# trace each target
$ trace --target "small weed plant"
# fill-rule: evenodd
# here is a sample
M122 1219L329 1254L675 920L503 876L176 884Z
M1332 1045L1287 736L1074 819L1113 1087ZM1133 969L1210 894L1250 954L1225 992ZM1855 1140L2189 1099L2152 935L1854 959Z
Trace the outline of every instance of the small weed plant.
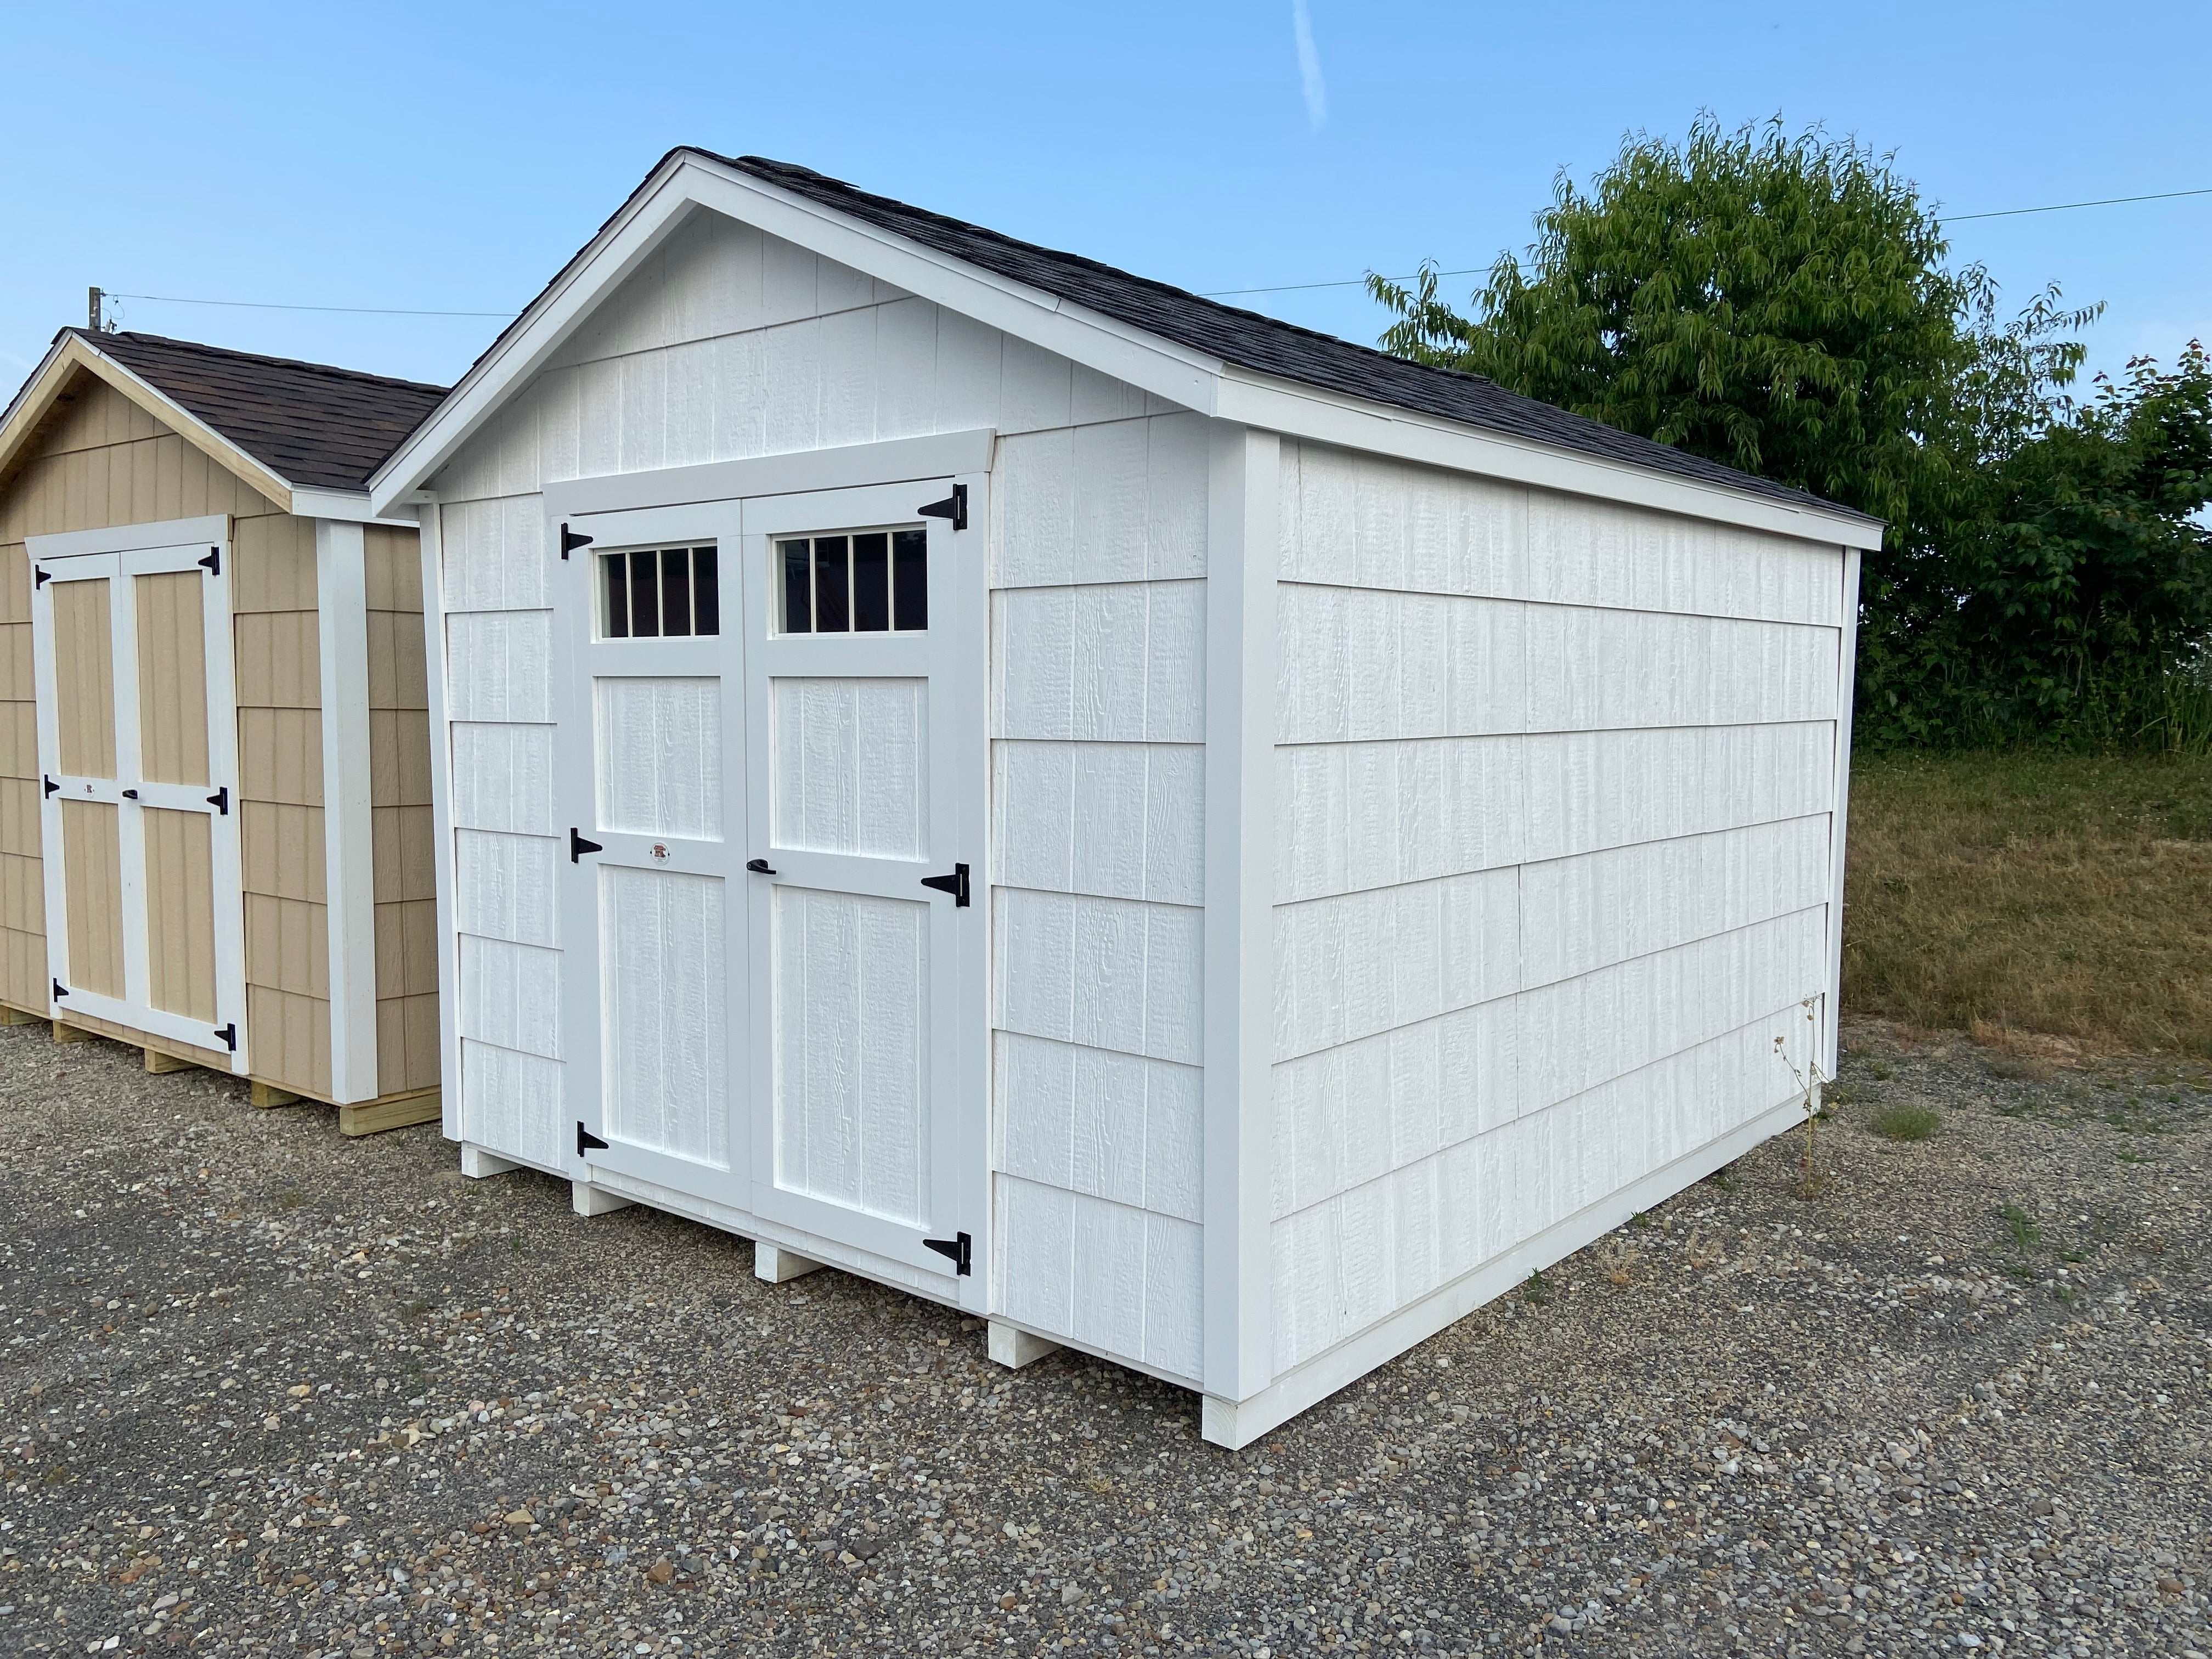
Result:
M1869 1127L1875 1134L1895 1142L1912 1142L1928 1139L1938 1133L1942 1124L1941 1115L1929 1107L1909 1103L1891 1103L1877 1108L1869 1119Z

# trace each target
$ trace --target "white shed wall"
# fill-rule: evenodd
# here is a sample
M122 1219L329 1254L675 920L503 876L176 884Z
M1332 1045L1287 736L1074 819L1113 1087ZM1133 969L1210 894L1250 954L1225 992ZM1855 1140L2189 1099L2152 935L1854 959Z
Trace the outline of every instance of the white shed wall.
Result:
M460 1137L550 1170L566 1170L556 889L562 856L553 809L551 641L541 487L552 482L981 428L999 430L992 527L993 1059L998 1307L1010 1317L1171 1376L1196 1376L1200 1325L1198 1094L1206 434L1198 416L748 227L703 213L684 224L439 477L451 762Z
M1801 1002L1826 993L1844 562L1838 549L1286 441L1282 453L1274 956L1274 1359L1278 1376L1790 1098L1797 1088L1774 1038L1802 1068L1816 1051Z

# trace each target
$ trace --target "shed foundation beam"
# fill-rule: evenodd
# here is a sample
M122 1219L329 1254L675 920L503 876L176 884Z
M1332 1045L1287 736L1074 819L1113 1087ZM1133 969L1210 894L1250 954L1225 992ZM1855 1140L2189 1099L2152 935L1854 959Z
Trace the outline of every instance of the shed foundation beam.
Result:
M585 1181L572 1181L572 1207L575 1214L589 1218L630 1207L635 1200Z
M435 1088L338 1106L338 1127L343 1135L356 1137L434 1121L440 1117L441 1110L441 1091Z
M783 1283L817 1270L824 1264L766 1243L756 1242L754 1273L757 1279L771 1283Z
M60 1020L54 1020L52 1024L53 1041L58 1043L69 1043L93 1040L98 1034L91 1030L67 1024Z
M47 1016L34 1013L10 1006L0 1005L0 1026L11 1026L47 1023Z
M1008 1324L992 1320L987 1326L987 1350L989 1359L1009 1369L1021 1369L1060 1350L1062 1345Z
M250 1103L255 1109L271 1109L299 1103L303 1098L298 1093L253 1079L250 1084Z
M145 1072L151 1074L163 1074L190 1069L198 1069L196 1062L165 1053L149 1047L143 1050Z
M465 1143L461 1146L459 1165L461 1173L469 1179L482 1179L507 1172L520 1167L516 1162L499 1157L479 1146Z

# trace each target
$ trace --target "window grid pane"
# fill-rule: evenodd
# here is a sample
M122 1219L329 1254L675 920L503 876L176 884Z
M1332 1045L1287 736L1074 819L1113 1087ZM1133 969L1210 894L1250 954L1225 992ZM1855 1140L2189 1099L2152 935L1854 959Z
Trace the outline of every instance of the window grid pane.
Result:
M603 637L612 639L713 635L720 634L718 549L713 546L640 550L599 555L603 580Z
M921 528L854 532L801 538L779 538L773 544L771 582L780 589L780 631L784 634L921 631L928 628L927 532Z

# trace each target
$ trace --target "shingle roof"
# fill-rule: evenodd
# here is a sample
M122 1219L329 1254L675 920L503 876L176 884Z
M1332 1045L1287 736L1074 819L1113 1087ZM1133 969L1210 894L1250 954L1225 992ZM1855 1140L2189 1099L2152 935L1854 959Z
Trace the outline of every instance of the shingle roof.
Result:
M71 329L88 345L119 363L295 487L363 490L372 472L446 396L442 387L133 332L98 332Z
M1506 390L1485 377L1426 366L1217 301L1076 255L1028 244L993 231L871 193L798 166L758 156L727 157L699 149L693 152L941 252L1070 301L1170 341L1251 370L1614 461L1790 502L1865 517L1800 490L1647 440Z

